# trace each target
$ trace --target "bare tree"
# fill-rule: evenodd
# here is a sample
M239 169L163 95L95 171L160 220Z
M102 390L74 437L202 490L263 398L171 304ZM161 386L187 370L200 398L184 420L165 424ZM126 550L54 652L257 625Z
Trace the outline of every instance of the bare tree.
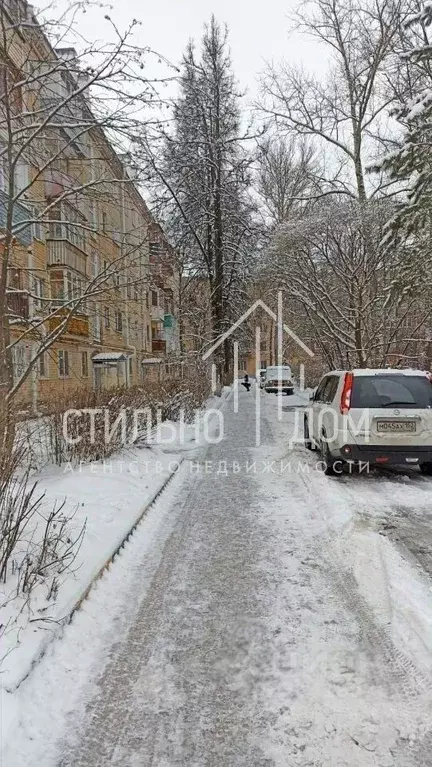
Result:
M387 110L393 98L388 87L388 72L395 55L395 47L402 17L403 4L398 0L316 0L307 7L311 9L297 14L297 22L300 30L310 35L322 44L330 56L330 66L326 77L319 78L289 65L268 68L263 81L264 100L261 109L266 116L276 121L278 128L313 141L314 148L324 151L326 157L325 194L342 194L362 202L387 190L389 182L383 175L366 178L366 166L385 146L390 132Z
M306 338L312 336L328 366L335 368L377 366L397 362L402 358L420 361L427 342L425 334L431 312L418 316L418 295L407 296L403 303L392 300L391 290L393 277L404 257L404 251L382 252L376 248L373 252L368 249L364 229L379 242L389 215L389 202L380 201L361 205L357 202L331 203L324 201L315 207L312 213L282 226L275 237L263 275L281 286L289 300L288 304L294 313L295 328Z
M311 198L316 187L316 174L317 170L315 153L311 145L303 140L298 141L295 137L290 136L286 139L273 136L260 143L258 150L258 192L264 204L268 218L273 225L278 225L288 220L291 214L296 214L304 208L307 200Z
M263 84L263 113L282 132L310 142L320 156L319 189L310 193L311 200L333 199L331 213L334 223L327 219L328 208L316 207L313 214L293 223L293 229L283 227L276 237L276 249L287 257L277 260L279 272L272 277L287 286L292 298L296 297L307 336L314 335L329 363L366 365L373 361L381 363L406 352L416 354L422 343L412 340L425 333L428 315L421 286L411 280L399 280L394 291L396 275L404 274L402 252L399 247L384 253L381 244L385 215L393 216L395 206L382 204L381 200L401 194L400 179L388 175L381 167L368 174L369 167L396 145L398 134L397 124L391 115L396 91L408 86L398 58L406 16L413 9L397 0L315 0L297 15L298 28L313 37L329 54L329 68L326 76L318 77L288 65L268 68ZM417 316L411 339L406 331L411 317ZM373 201L381 201L378 208L370 207Z

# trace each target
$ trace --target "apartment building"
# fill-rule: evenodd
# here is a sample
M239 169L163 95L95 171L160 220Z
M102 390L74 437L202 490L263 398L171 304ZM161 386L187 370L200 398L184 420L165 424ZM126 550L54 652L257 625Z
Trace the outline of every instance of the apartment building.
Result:
M38 359L20 389L20 401L32 402L34 410L55 396L71 393L79 387L102 388L133 385L163 375L167 367L160 362L172 361L179 354L177 312L178 304L178 280L175 255L164 233L151 214L137 186L128 157L118 155L90 110L88 99L81 93L74 49L53 49L42 29L36 25L30 6L20 0L8 0L0 14L3 29L10 28L5 49L0 51L3 70L13 73L11 82L23 83L17 91L12 85L2 96L14 110L15 131L6 120L6 109L0 108L0 228L9 248L3 247L3 258L7 260L7 299L13 357L13 383L21 381L34 357ZM26 137L25 148L13 166L14 180L11 186L8 149L22 133ZM28 115L44 123L44 130L30 134Z

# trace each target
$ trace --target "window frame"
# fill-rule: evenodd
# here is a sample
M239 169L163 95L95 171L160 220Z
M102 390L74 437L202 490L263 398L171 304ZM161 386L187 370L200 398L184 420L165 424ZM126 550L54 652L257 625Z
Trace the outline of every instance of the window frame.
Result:
M81 354L81 374L83 378L88 378L89 376L89 366L88 351L82 349Z
M57 353L58 373L58 377L61 379L66 379L70 377L69 351L70 350L64 349L59 349ZM61 371L63 367L63 372Z
M13 346L12 352L12 356L13 378L14 382L19 381L24 374L27 366L27 349L25 345L21 343L19 343Z
M323 402L322 398L322 394L324 393L328 380L330 376L326 374L322 379L318 385L314 397L314 402Z
M39 379L48 379L49 377L48 367L47 363L48 357L46 352L43 352L39 357L37 370Z
M325 404L332 404L334 400L339 384L339 380L338 376L333 375L329 375L325 386L323 390L323 395L322 402ZM329 397L331 393L331 399Z
M116 310L115 315L115 331L121 333L123 330L123 316L121 310Z

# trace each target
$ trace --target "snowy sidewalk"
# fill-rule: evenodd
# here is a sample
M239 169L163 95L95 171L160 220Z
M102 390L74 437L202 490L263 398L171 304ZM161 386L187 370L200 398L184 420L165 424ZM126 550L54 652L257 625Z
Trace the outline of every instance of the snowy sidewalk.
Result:
M54 507L59 508L63 503L62 514L70 520L68 527L71 539L78 539L83 529L84 534L73 566L64 572L58 583L58 591L55 599L48 598L49 583L38 584L29 595L16 596L16 575L0 585L0 676L2 689L13 692L28 675L50 642L61 634L63 625L102 569L106 565L157 494L179 468L184 457L194 455L205 439L205 434L217 428L216 410L223 406L230 392L225 390L221 398L211 398L207 404L207 410L197 412L195 420L190 423L162 422L147 438L127 447L104 460L78 465L47 466L33 479L38 481L37 496L44 494L40 517L47 517Z
M261 395L261 446L255 447L254 394L239 394L239 414L225 413L225 441L209 448L198 466L185 463L160 508L156 507L73 623L66 630L64 639L40 665L26 687L19 688L21 720L3 751L2 767L109 767L208 767L284 767L288 765L331 767L418 767L430 765L429 721L431 700L426 670L429 659L426 609L422 587L428 584L398 561L397 578L406 576L416 587L418 614L412 616L411 626L418 620L413 653L409 658L387 627L389 605L374 597L373 562L366 581L356 581L355 566L361 561L367 567L357 512L366 513L354 488L364 488L366 501L379 496L380 483L371 478L350 488L315 471L316 459L301 447L288 450L298 399L284 398L284 422L277 422L276 397ZM291 463L290 470L275 474L269 466ZM361 546L357 561L354 546Z

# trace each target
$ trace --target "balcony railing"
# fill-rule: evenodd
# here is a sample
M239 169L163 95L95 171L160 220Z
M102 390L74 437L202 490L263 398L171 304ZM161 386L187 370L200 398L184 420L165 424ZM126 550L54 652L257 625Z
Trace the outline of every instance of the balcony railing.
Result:
M165 354L166 352L166 341L161 339L152 339L152 352L155 353L160 353Z
M49 266L66 266L84 275L87 275L87 256L74 245L66 240L47 240L47 262Z
M85 337L89 337L89 319L87 316L79 315L78 316L72 315L68 321L65 332L70 335ZM55 331L64 320L65 315L63 312L49 318L48 323L50 333L51 332Z
M164 329L171 329L175 328L176 324L176 319L172 314L168 313L167 312L164 316L164 324L163 322Z
M163 322L164 320L164 311L163 307L159 306L152 306L151 309L151 319L154 321L159 322Z
M12 316L10 319L19 318L28 319L29 315L29 296L24 293L19 292L15 293L7 293L7 301L9 312Z

